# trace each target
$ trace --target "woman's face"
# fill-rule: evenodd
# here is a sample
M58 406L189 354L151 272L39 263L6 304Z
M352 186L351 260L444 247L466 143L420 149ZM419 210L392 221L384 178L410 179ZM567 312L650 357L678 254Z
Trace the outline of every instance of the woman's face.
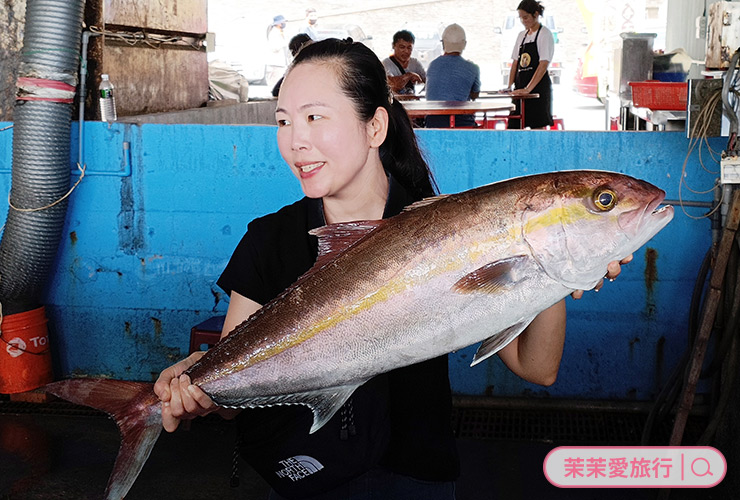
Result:
M530 29L537 23L537 19L539 16L537 11L535 14L530 14L523 10L518 10L519 17L522 24L526 29Z
M358 118L353 103L341 91L332 65L306 62L294 67L289 73L281 86L276 111L278 146L282 156L300 182L304 194L311 198L350 195L363 187L363 179L367 179L373 168L382 168L379 157L377 140L371 123L364 122Z

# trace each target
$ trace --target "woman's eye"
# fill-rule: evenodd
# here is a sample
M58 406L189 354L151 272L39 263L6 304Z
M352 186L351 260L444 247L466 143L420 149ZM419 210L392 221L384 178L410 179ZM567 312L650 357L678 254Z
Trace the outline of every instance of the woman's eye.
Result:
M288 125L289 123L290 122L286 119L278 119L277 122L278 127L282 127Z
M596 191L593 196L593 201L596 208L602 211L606 211L610 210L615 206L617 202L617 198L616 193L609 189L604 188Z
M310 115L308 115L308 121L311 122L322 119L323 117L322 115L312 114Z

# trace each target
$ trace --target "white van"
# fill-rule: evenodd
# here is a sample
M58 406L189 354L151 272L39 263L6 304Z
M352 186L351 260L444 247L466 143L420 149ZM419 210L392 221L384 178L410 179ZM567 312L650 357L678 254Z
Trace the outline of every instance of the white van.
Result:
M501 66L502 81L504 86L508 85L510 71L512 63L511 55L515 45L517 36L524 28L519 19L518 11L513 11L507 14L501 27L494 27L494 33L502 35L500 42ZM550 15L545 15L541 17L544 24L553 34L555 45L553 59L548 67L548 71L553 84L559 84L561 75L562 65L559 58L558 51L559 34L563 32L562 28L557 27L554 20L554 16Z

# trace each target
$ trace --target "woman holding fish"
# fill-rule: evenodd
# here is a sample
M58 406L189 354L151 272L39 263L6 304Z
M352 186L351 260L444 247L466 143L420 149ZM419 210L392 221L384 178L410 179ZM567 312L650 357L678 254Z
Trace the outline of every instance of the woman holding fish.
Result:
M421 154L408 116L388 88L384 68L371 49L350 40L328 40L305 46L296 57L283 82L276 109L278 145L282 156L299 181L306 197L274 213L252 221L218 283L231 296L222 338L310 270L316 259L325 264L326 254L341 251L357 225L344 224L348 234L331 233L327 248L318 248L316 237L308 232L328 225L391 218L409 204L435 194L435 182ZM173 432L181 421L217 411L227 418L237 417L241 454L273 488L269 498L453 499L459 464L450 422L451 396L446 355L379 375L358 387L335 415L313 429L311 412L301 405L235 410L219 407L183 373L204 354L195 353L162 372L154 388L162 403L162 422L165 429ZM511 370L530 382L547 385L556 381L565 335L565 303L561 301L543 312L516 338L498 353ZM371 261L357 267L357 280L370 279L364 269L375 265ZM615 278L620 272L619 262L610 263L606 277Z

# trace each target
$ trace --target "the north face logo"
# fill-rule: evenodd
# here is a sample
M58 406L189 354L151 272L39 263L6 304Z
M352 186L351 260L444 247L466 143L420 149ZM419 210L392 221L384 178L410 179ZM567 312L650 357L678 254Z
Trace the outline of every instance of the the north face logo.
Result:
M317 472L324 468L323 466L319 461L314 458L309 456L299 455L278 462L284 467L280 470L276 471L277 477L282 478L286 477L293 481L297 481Z

